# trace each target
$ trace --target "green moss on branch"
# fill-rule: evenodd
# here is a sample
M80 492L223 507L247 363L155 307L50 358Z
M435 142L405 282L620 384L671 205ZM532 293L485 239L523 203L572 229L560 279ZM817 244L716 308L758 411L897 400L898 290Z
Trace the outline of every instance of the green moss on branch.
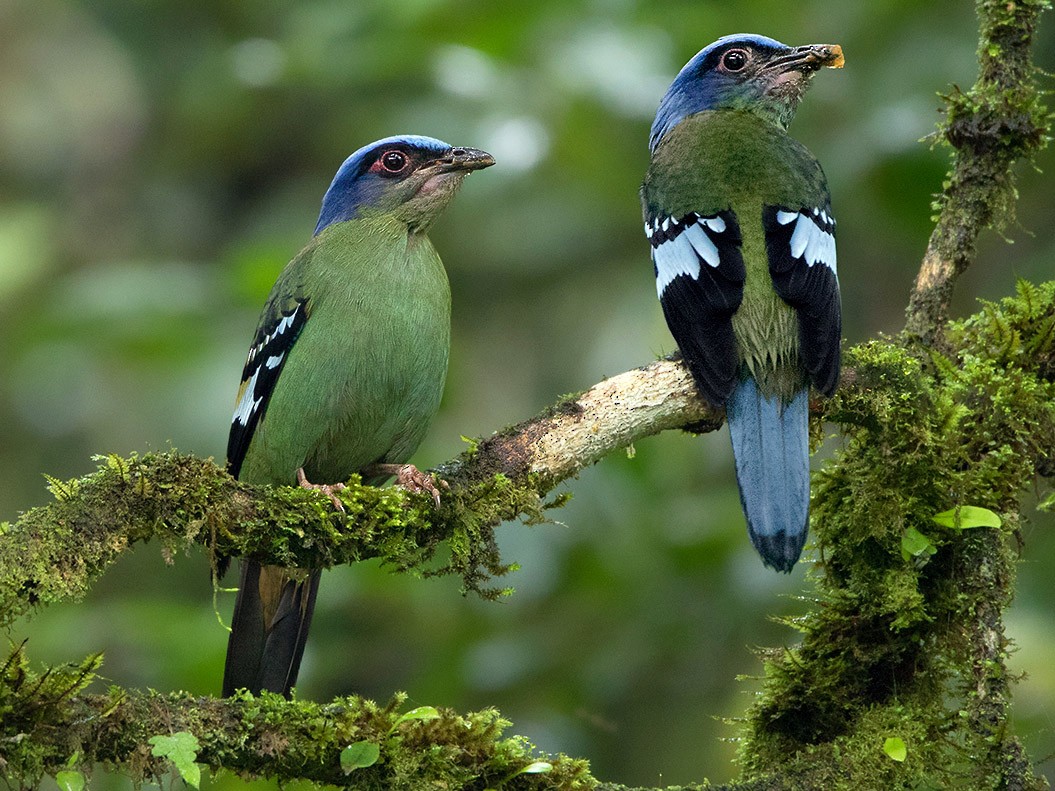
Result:
M396 568L427 570L441 542L447 541L452 553L442 570L464 575L469 588L506 571L494 544L493 527L505 519L541 517L542 497L534 480L527 476L517 484L499 474L450 491L437 512L428 498L398 489L363 486L356 477L341 495L347 512L337 513L326 496L294 487L253 487L237 482L210 460L169 452L129 458L105 457L97 472L68 482L51 481L56 502L27 511L14 523L0 523L0 624L7 624L31 608L66 599L79 599L102 572L133 544L155 538L170 557L198 542L208 545L220 556L245 556L289 567L327 567L378 557Z
M87 772L95 762L118 767L135 782L158 780L173 769L167 759L152 756L147 746L151 736L192 733L200 747L195 760L201 765L255 777L301 778L334 785L351 783L364 791L418 791L422 788L477 789L493 788L583 791L596 787L585 762L563 756L543 756L525 739L502 735L509 724L493 709L464 715L445 709L404 713L405 695L398 695L385 706L359 697L341 698L325 704L287 700L267 693L255 698L247 694L222 700L179 693L132 692L114 689L103 695L78 694L93 678L100 662L96 656L78 666L54 669L42 677L33 674L21 649L8 658L0 685L0 770L23 787L36 787L44 776L72 767ZM379 747L379 757L373 765L355 769L353 778L341 768L341 750L358 741ZM543 774L519 774L525 767L542 759L552 767Z
M1017 160L1033 158L1047 144L1052 118L1042 101L1043 92L1037 85L1031 50L1040 14L1051 6L1049 0L979 0L976 4L980 24L978 81L967 93L956 89L947 97L946 118L940 137L955 150L954 162L935 207L939 214L907 308L907 332L931 346L938 338L945 322L955 280L973 259L977 235L985 228L1003 229L1012 222L1016 195L1012 167Z
M687 371L678 363L665 360L612 378L538 416L484 440L439 470L451 486L438 510L426 495L411 495L400 489L363 486L356 476L340 495L347 511L338 514L326 495L293 487L253 487L234 480L211 461L171 452L128 458L104 456L97 472L73 481L50 481L57 502L28 511L14 523L0 523L0 626L39 605L83 596L93 582L127 547L155 537L171 557L196 542L209 545L218 557L243 556L282 566L324 568L377 557L396 569L461 574L466 588L494 598L503 592L487 584L510 569L500 558L492 531L502 522L519 518L531 523L544 520L544 508L564 502L559 496L548 504L543 499L560 482L612 451L658 431L685 426L719 425L720 416L698 398ZM443 542L450 551L440 567L431 563Z
M949 328L950 358L934 353L920 360L894 342L875 341L848 351L847 360L854 370L858 386L835 395L827 416L842 425L847 444L814 480L812 532L822 560L814 570L817 604L793 625L804 635L800 647L767 655L764 691L749 716L741 756L749 776L780 771L806 789L953 787L1042 789L1047 786L1034 775L1009 727L1010 682L1001 614L1012 599L1018 546L1019 501L1055 448L1055 332L1055 283L1037 287L1021 283L1017 297L985 305L980 313ZM991 509L1002 517L1003 528L956 529L938 526L932 516L965 504ZM906 761L889 760L883 753L884 740L894 737L909 746Z

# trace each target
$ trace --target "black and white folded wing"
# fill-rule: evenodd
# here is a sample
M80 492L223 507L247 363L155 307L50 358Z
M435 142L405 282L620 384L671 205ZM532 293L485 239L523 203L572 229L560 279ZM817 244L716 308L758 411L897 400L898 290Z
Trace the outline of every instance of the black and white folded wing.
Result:
M230 430L227 452L228 470L234 477L238 476L256 428L265 413L290 351L303 329L309 317L308 299L302 295L285 293L276 287L264 309L244 367Z
M838 384L840 364L841 320L839 289L836 266L835 223L829 202L825 201L823 206L766 206L763 211L763 222L770 273L776 293L797 312L799 323L800 358L814 388L829 396Z
M703 397L714 406L722 407L738 382L739 360L731 318L741 304L746 273L741 253L741 236L736 217L730 209L707 214L691 212L682 216L674 216L657 213L646 217L645 231L650 243L658 294L667 323Z

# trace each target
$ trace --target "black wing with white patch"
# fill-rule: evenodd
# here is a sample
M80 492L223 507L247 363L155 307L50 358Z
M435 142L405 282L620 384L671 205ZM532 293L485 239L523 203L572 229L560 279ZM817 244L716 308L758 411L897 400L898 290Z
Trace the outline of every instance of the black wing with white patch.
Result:
M275 304L269 303L252 343L243 372L234 414L232 420L227 451L228 470L234 477L238 476L254 432L264 414L290 350L303 329L308 317L308 300L302 297L291 299L283 310L273 310Z
M658 294L669 329L674 337L703 397L714 406L723 406L738 382L739 361L731 319L741 304L746 273L741 251L741 233L735 214L729 209L709 215L692 212L680 217L657 215L646 218L645 231L650 243Z
M800 356L811 382L822 393L830 395L837 386L840 367L841 320L840 299L836 267L835 222L829 203L822 206L804 207L766 206L762 212L770 274L777 294L797 311L799 322Z

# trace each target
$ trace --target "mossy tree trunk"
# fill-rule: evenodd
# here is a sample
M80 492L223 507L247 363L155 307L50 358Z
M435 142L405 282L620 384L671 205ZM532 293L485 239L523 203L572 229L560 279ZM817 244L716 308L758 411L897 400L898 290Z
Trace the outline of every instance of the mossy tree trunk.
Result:
M972 260L979 231L1009 218L1014 194L1011 166L1040 150L1049 128L1029 54L1037 19L1048 2L979 2L981 76L972 91L949 96L944 138L954 150L954 163L938 206L940 213L908 309L906 331L847 350L845 375L835 398L816 406L816 434L823 419L841 427L844 449L814 478L813 531L821 559L810 574L816 597L807 615L789 625L803 633L800 647L766 655L764 688L743 724L739 789L938 788L1044 789L1009 724L1010 686L1002 614L1013 597L1021 495L1038 477L1055 475L1055 284L1020 284L1017 294L962 322L946 321L954 281ZM494 596L491 580L505 571L492 532L500 520L542 518L552 487L612 450L666 429L714 430L723 418L697 399L688 375L677 361L661 361L609 380L477 445L441 470L452 489L437 513L414 495L353 485L344 493L347 515L334 514L326 498L304 490L254 488L235 481L210 462L175 454L105 459L98 472L77 481L51 483L57 501L0 526L0 618L3 624L53 601L79 598L121 553L153 536L174 552L197 542L218 553L292 565L330 566L376 556L407 569L428 563L441 541L451 549L447 571L463 575L467 587ZM39 672L19 648L6 661L0 681L0 769L15 784L31 788L47 773L75 783L83 768L101 760L138 779L177 769L191 780L197 764L257 775L377 788L620 788L595 781L584 760L539 755L493 711L465 715L426 707L405 712L399 695L383 705L352 697L320 705L268 695L220 700L112 688L106 695L83 694L100 659Z

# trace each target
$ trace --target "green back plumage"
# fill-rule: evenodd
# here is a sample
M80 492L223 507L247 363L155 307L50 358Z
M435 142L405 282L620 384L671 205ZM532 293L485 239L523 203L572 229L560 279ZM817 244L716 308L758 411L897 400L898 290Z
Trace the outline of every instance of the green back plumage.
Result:
M724 407L731 439L740 496L751 539L766 565L789 572L800 556L807 532L809 496L809 385L829 394L838 383L840 326L834 225L825 178L813 155L785 132L814 72L821 67L843 65L839 45L788 46L758 34L737 34L719 39L696 54L678 74L660 103L650 134L651 161L642 190L643 212L660 302L668 325L702 397L715 407Z
M408 233L406 224L387 214L364 212L358 218L326 227L285 269L272 290L261 323L272 323L303 300L309 318L289 354L264 414L253 435L239 477L254 483L288 484L294 482L297 468L303 466L310 481L336 482L374 462L406 462L419 445L439 405L447 368L450 330L450 292L446 273L432 244L423 233Z
M732 320L741 359L764 392L790 398L806 380L798 361L798 320L793 309L775 294L770 276L762 222L763 206L824 206L829 198L823 171L812 154L779 126L754 113L740 110L705 111L686 118L665 136L653 154L642 190L645 206L660 214L678 217L693 211L705 216L730 208L738 218L742 239L742 254L747 273L742 304Z
M646 199L653 205L673 215L695 211L705 213L735 205L788 204L813 203L827 200L828 192L822 170L809 150L778 126L751 112L731 110L704 111L685 119L666 136L654 152L645 181Z

